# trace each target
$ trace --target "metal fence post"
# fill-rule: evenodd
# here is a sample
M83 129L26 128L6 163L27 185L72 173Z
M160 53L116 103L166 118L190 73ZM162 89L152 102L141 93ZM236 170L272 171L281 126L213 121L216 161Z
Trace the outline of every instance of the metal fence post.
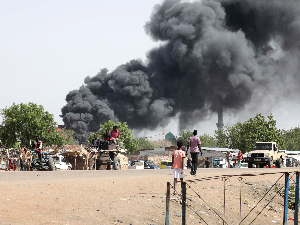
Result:
M186 225L186 182L183 182L182 185L182 225Z
M289 186L289 172L285 172L285 184L284 199L284 210L283 225L287 225L288 209L288 202Z
M169 225L169 214L170 198L170 182L167 182L167 186L166 201L166 212L165 225Z
M299 203L299 172L296 172L296 180L295 195L295 205L294 220L294 224L297 225L298 225L298 219Z
M228 178L226 177L221 178L224 180L224 214L223 225L225 224L225 219L226 213L225 215L226 203L226 193L225 184Z

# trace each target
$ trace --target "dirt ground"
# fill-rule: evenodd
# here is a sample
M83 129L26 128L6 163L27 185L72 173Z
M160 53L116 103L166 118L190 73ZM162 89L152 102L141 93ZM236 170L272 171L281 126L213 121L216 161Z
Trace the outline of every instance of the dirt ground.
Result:
M0 225L7 224L120 224L165 224L167 182L173 182L173 175L172 170L143 170L97 171L80 171L75 171L0 171ZM281 169L199 169L196 177L187 175L185 180L187 184L187 211L186 216L187 224L224 224L220 218L225 218L226 224L237 224L251 211L249 215L241 224L264 224L282 224L283 218L283 200L275 191L274 184L279 179L275 186L280 189L284 183L284 177L281 172L287 171L292 172L297 168L285 168ZM170 205L169 224L181 224L182 217L181 204L181 199L179 195L172 195ZM288 224L293 224L293 211L289 209ZM240 177L241 174L253 174L259 176L246 176ZM264 172L271 172L276 174L257 175ZM224 181L225 187L225 217L224 215ZM268 200L272 201L259 213ZM222 175L230 175L225 181ZM266 197L260 200L266 193ZM172 194L175 190L171 188ZM186 170L186 175L190 171Z

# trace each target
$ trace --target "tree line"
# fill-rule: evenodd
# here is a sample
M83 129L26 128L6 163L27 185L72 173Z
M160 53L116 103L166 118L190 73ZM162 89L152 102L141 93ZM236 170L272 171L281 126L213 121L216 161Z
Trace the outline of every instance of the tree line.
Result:
M54 116L48 112L44 110L43 106L31 103L25 104L13 104L11 107L0 110L2 118L2 122L0 126L0 139L3 145L10 148L26 147L30 147L30 141L35 139L38 135L46 147L49 146L61 147L65 145L71 145L78 144L78 140L75 138L73 130L64 128L58 129L57 124L54 120ZM255 142L268 142L270 141L277 142L281 149L296 151L300 151L300 126L286 130L281 130L276 127L276 121L272 115L265 117L259 113L253 118L251 118L243 123L239 122L231 126L225 126L222 132L216 130L214 136L206 134L199 136L204 147L220 147L238 149L244 153L252 150ZM156 147L145 137L140 138L134 137L131 130L126 122L122 123L109 120L108 122L99 125L99 130L91 133L86 139L90 143L96 132L101 139L106 129L112 130L115 124L120 132L121 148L126 148L130 154L139 149L150 149ZM177 137L171 135L167 137L174 146L178 140L182 140L184 145L187 146L188 138L193 135L191 131L181 131Z

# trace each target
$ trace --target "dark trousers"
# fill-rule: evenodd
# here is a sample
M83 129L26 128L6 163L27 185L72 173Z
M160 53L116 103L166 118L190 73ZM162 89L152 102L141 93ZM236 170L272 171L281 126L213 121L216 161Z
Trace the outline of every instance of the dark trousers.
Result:
M196 172L198 164L198 152L194 153L191 152L192 161L192 165L191 169L192 173L196 174Z

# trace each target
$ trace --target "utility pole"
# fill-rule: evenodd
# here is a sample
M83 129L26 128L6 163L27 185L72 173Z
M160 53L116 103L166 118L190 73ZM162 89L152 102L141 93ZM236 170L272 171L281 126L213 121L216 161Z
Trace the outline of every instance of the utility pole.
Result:
M163 137L164 147L165 149L165 131L163 131Z
M223 110L221 106L218 111L218 123L216 123L217 127L219 131L223 132L223 126L224 128L223 119Z

